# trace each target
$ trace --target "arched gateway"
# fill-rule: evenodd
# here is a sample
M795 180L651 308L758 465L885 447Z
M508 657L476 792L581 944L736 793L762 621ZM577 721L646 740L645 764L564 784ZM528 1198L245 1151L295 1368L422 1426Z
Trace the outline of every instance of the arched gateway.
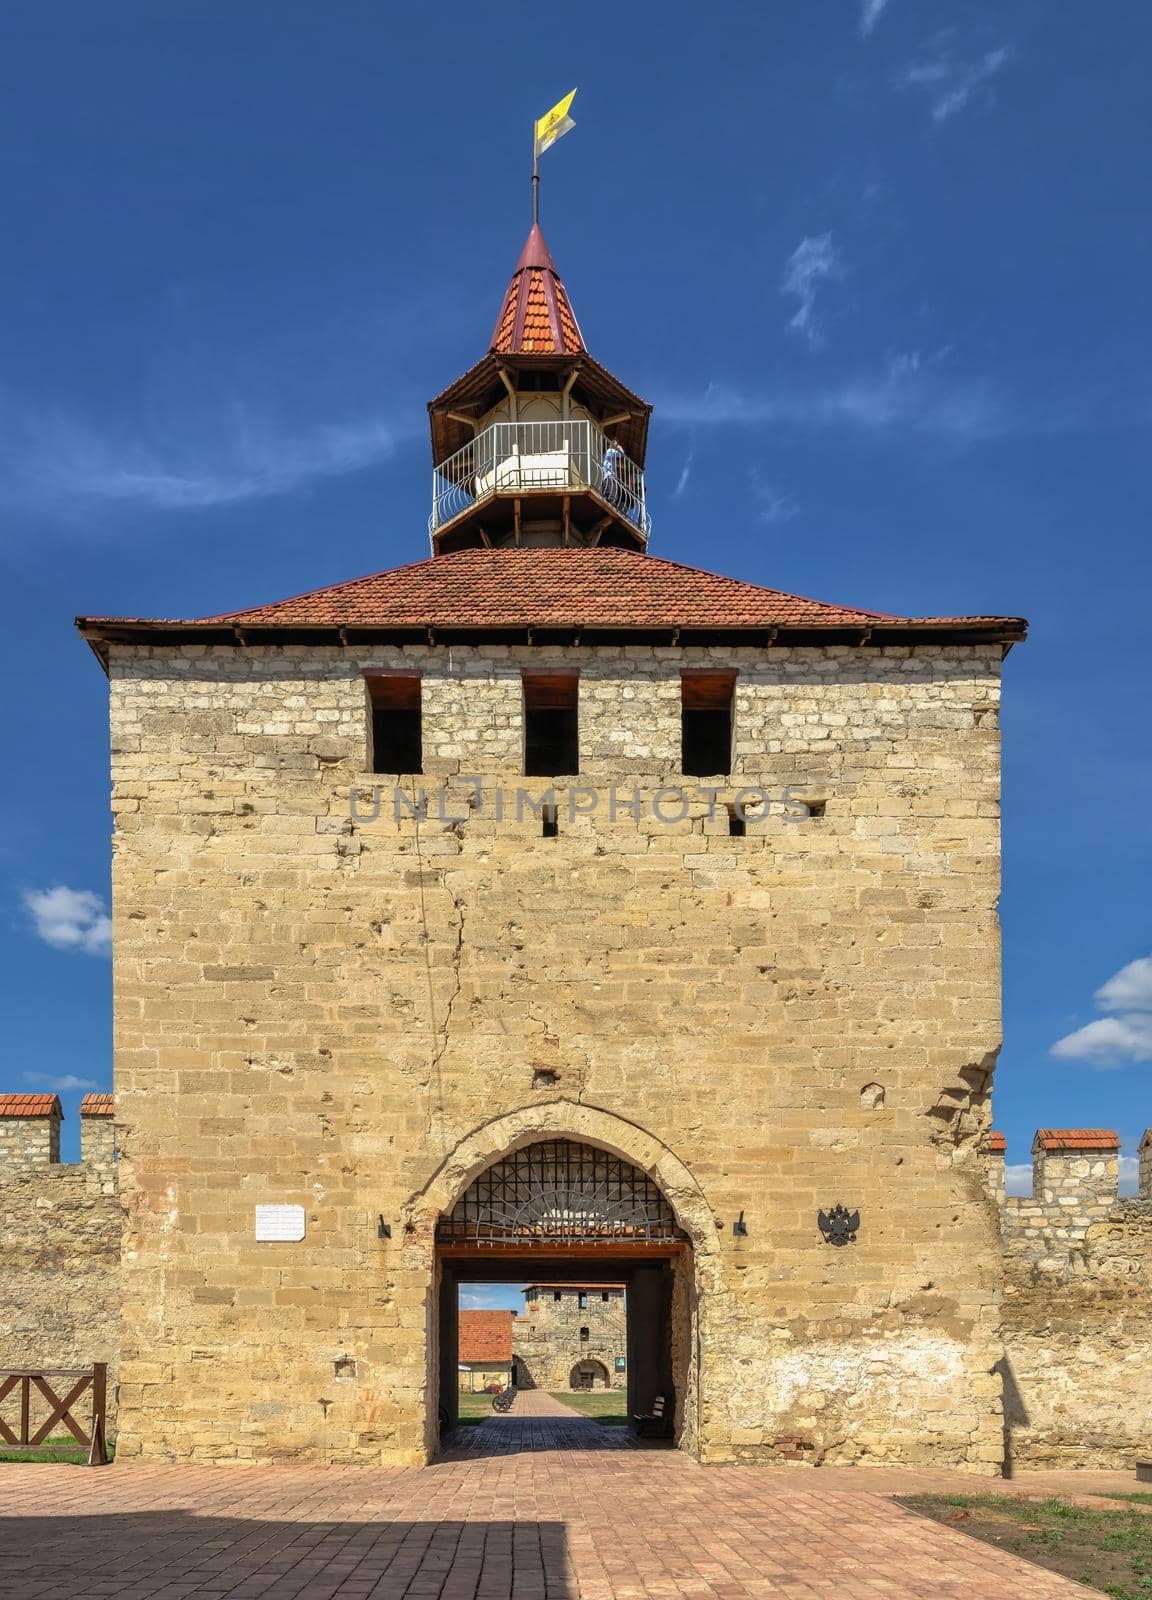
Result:
M623 1120L587 1107L562 1103L532 1109L529 1120L514 1116L483 1130L456 1149L422 1197L425 1206L439 1201L435 1223L435 1313L429 1319L429 1392L451 1426L457 1416L457 1302L461 1282L545 1280L551 1285L626 1285L628 1306L626 1359L628 1413L647 1412L659 1395L669 1400L669 1433L686 1448L696 1449L700 1382L699 1363L702 1281L715 1248L711 1213L690 1174L657 1140ZM509 1137L499 1153L477 1159L503 1132Z

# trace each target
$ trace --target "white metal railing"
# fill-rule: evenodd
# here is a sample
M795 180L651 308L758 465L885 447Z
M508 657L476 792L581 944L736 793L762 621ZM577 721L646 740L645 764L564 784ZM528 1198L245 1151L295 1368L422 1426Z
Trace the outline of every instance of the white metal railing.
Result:
M432 510L428 525L431 534L465 510L496 494L526 490L591 488L647 536L650 526L646 509L643 471L593 423L587 420L493 424L434 469Z

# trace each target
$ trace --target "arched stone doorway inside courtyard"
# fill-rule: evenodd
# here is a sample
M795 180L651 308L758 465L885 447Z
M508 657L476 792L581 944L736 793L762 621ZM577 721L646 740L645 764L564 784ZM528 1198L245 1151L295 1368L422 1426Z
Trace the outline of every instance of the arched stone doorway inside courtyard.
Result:
M596 1358L578 1362L571 1370L569 1377L569 1386L572 1391L592 1392L598 1389L608 1389L610 1382L608 1370L605 1364Z
M564 1302L582 1325L573 1330L574 1347L557 1349L552 1378L539 1381L545 1369L541 1352L527 1342L510 1363L520 1383L579 1391L612 1389L620 1393L620 1408L630 1419L663 1408L666 1424L649 1431L668 1440L693 1444L698 1378L696 1369L698 1297L692 1241L659 1183L646 1171L617 1152L583 1139L552 1137L519 1144L480 1170L436 1222L436 1272L435 1365L440 1428L449 1432L457 1426L459 1397L459 1305L462 1285L529 1284L528 1305L544 1300L532 1320ZM603 1351L579 1347L595 1318L576 1307L611 1299L626 1305L626 1335L609 1368Z

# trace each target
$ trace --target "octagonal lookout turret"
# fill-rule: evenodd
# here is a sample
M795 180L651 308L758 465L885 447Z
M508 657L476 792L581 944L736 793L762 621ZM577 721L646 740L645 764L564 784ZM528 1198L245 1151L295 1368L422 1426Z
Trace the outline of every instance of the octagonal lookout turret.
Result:
M588 354L570 301L538 224L534 223L508 286L486 356L429 404L434 473L430 533L434 555L472 547L615 546L644 552L649 530L643 470L650 408Z

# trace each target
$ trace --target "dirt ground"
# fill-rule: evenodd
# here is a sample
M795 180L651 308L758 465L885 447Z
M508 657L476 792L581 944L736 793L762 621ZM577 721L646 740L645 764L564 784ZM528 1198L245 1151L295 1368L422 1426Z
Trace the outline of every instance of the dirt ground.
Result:
M1109 1504L1102 1502L1089 1506L1058 1498L1035 1500L1000 1496L928 1495L900 1497L898 1502L954 1530L1109 1595L1114 1600L1152 1600L1152 1495L1132 1495L1126 1504L1119 1496Z

